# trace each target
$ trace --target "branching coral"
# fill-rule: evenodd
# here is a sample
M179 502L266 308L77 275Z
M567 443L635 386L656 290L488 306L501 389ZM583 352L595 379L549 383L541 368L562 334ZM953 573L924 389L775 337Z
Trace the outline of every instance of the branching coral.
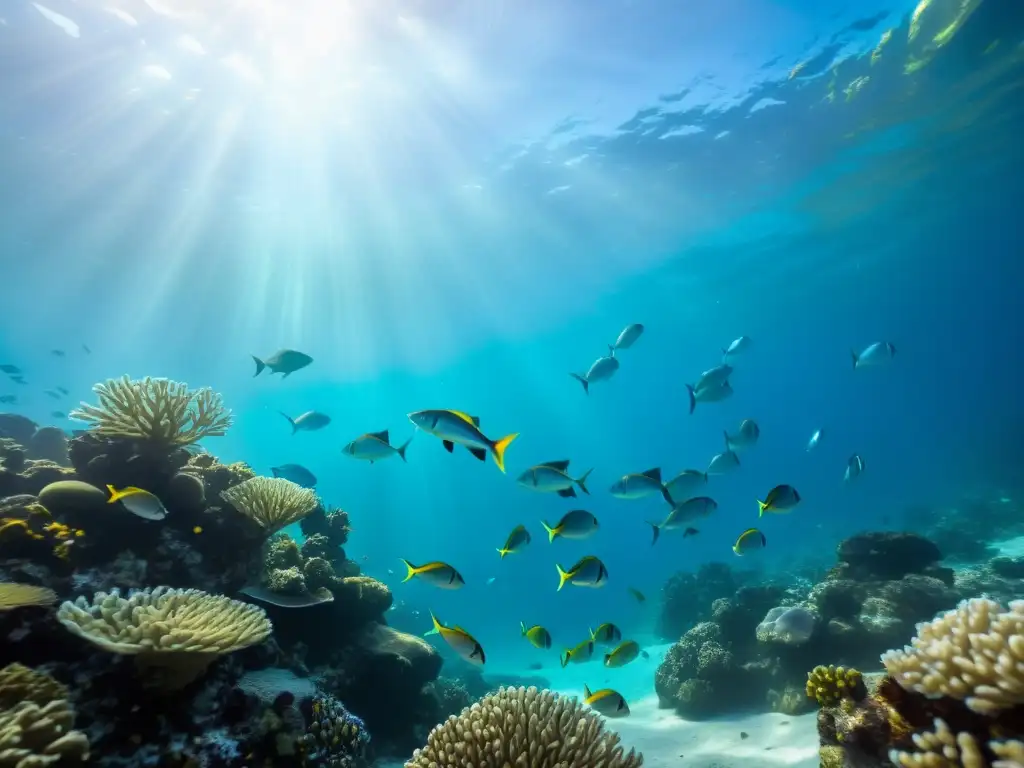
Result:
M85 734L72 730L75 713L66 697L68 693L60 684L48 676L17 664L12 664L0 670L0 764L6 768L40 768L61 762L70 764L87 760L89 756L89 744Z
M190 390L186 384L163 379L145 378L141 380L132 380L127 375L94 386L93 390L99 401L98 405L83 404L68 415L72 418L89 423L91 432L105 438L142 440L163 446L174 447L191 445L207 437L224 435L233 422L231 412L224 407L221 396L208 388Z
M198 677L216 657L262 642L271 634L272 626L264 611L255 606L193 589L182 590L160 587L133 592L125 599L117 590L96 593L91 602L80 596L75 602L63 602L56 616L69 631L110 652L135 656L139 667L158 673L157 686L168 689L182 687Z
M910 646L884 654L881 659L888 672L903 688L915 691L931 698L946 696L964 701L968 708L982 715L992 715L1001 710L1024 703L1024 601L1013 601L1005 612L997 602L985 598L963 601L957 609L948 612L929 623L919 625L917 635Z
M586 709L575 699L532 688L501 688L431 730L425 748L416 751L405 768L471 768L475 766L527 766L534 768L637 768L643 764L643 758L632 750L625 754L617 734L606 732L601 718Z
M844 698L861 699L866 693L862 675L858 670L841 667L819 665L809 672L806 687L807 696L816 700L819 705L824 707L833 706Z
M315 493L283 478L271 478L259 476L252 478L222 492L221 497L238 511L254 521L271 534L287 526L303 518L319 506L319 502Z
M920 732L914 735L915 752L891 750L889 755L894 765L907 768L987 768L990 764L986 752L991 752L997 759L991 762L992 768L1016 768L1024 762L1024 744L1020 741L990 741L985 745L980 744L974 736L967 732L954 733L942 719L937 718L934 723L934 730L930 732Z

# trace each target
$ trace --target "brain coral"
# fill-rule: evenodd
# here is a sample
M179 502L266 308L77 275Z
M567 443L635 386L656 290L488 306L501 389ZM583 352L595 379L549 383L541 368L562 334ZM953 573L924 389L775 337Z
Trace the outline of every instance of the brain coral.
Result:
M798 607L777 607L771 609L762 621L756 628L756 637L760 642L779 643L790 645L799 645L808 641L813 633L817 622L816 616L806 608Z
M432 730L424 748L416 751L405 768L488 768L492 766L522 766L530 768L640 768L644 759L633 750L625 754L617 734L604 731L602 719L586 709L575 699L532 688L500 688Z

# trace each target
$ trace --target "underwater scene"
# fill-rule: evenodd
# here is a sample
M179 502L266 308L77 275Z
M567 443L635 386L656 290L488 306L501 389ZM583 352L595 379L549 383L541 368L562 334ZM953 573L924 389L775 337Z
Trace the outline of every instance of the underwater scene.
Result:
M373 0L0 0L0 768L242 768L330 766L344 768L1024 768L1024 226L1024 4L1017 0L721 0Z

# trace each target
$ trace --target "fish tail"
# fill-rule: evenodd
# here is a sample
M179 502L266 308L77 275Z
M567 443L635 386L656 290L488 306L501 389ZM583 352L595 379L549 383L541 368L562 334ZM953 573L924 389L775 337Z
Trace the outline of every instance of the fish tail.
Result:
M568 651L562 653L559 658L562 669L566 667L570 659L570 655Z
M661 484L661 492L663 497L671 506L675 507L675 502L670 493L667 484Z
M613 358L615 357L616 348L613 344L608 344L609 354L609 356Z
M568 573L562 569L560 565L556 564L556 568L558 572L559 576L559 583L558 587L556 591L560 591L563 587L566 582L571 578L571 573Z
M520 623L521 629L521 636L526 636L527 634L527 629L525 623L521 621Z
M266 363L259 358L254 355L251 355L256 365L256 369L254 377L258 376L266 367Z
M432 612L433 611L428 611L432 622L432 629L425 633L424 636L427 636L435 634L441 634L442 625L440 623Z
M651 546L655 545L660 535L660 527L656 524L648 521L648 525L652 526L652 533L653 533Z
M725 443L726 450L732 450L730 443L728 431L723 429L723 432Z
M294 435L298 430L297 424L294 419L293 419L285 413L279 411L280 414L288 420L292 427L292 434Z
M758 499L759 511L759 517L762 517L765 511L769 505L767 502L763 502Z
M406 452L409 445L412 441L413 437L411 435L401 446L396 449L397 453L403 461L407 461L406 456Z
M591 641L596 641L597 638L595 633L593 629L588 627L588 631Z
M416 575L417 569L414 565L407 560L400 558L400 559L407 568L407 576L403 579L403 583L411 579Z
M585 494L589 495L589 491L586 486L586 481L593 470L592 468L586 471L582 476L575 481L578 486Z
M855 350L851 349L850 352L852 360L852 364L854 371L858 367L859 357Z
M548 525L545 521L541 521L544 528L548 534L549 538L549 543L552 543L556 537L558 533L557 528L553 528Z
M497 552L499 553L501 559L503 559L504 558L507 553L508 555L509 550L502 548L497 548Z
M575 373L568 374L573 378L580 382L584 390L585 394L589 394L589 382L585 377Z
M696 404L696 399L694 387L688 384L686 385L689 401L689 413L693 414Z
M120 499L123 494L117 491L113 485L109 484L106 486L110 494L110 498L107 500L107 503L116 503Z
M519 435L519 433L513 433L503 437L494 443L492 450L492 454L495 462L501 471L505 472L504 456L507 448Z

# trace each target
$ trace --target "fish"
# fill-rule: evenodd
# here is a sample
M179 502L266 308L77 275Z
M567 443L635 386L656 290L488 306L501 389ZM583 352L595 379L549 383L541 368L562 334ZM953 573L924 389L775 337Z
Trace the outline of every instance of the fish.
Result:
M64 412L54 410L50 414L53 418L62 419L68 418Z
M764 502L758 500L759 510L759 518L766 512L770 512L783 513L791 511L802 499L796 489L789 485L782 484L773 488L768 494Z
M552 640L550 633L543 627L537 625L527 628L525 623L521 622L521 635L526 638L534 647L541 649L547 649L551 648Z
M257 366L254 377L259 376L264 369L269 369L271 374L278 373L284 373L283 378L287 378L291 374L313 363L313 358L299 351L283 348L264 360L252 354L251 356Z
M615 342L611 347L614 350L628 349L636 342L643 333L645 329L643 324L636 323L626 326L619 334Z
M618 718L627 717L630 713L629 707L621 694L611 689L602 689L592 693L588 686L584 683L584 703L600 714L608 718Z
M69 394L69 390L66 388L62 386L58 386L54 388L63 395L66 396Z
M568 474L569 460L556 460L542 463L529 468L518 478L518 482L521 486L542 492L553 492L563 497L576 497L574 485L578 486L583 493L590 495L585 483L587 479L593 470L589 469L578 478L574 478Z
M626 499L638 499L659 493L670 503L673 503L672 499L663 483L660 468L653 468L643 472L628 474L622 477L611 486L610 493L617 498Z
M308 411L293 419L283 412L278 412L283 416L292 424L292 435L300 431L315 431L323 428L330 424L331 419L328 415L315 411Z
M61 399L61 394L54 390L45 390L44 393L54 399Z
M606 584L608 576L607 568L601 560L594 556L590 555L583 557L567 571L559 565L555 564L559 575L559 583L557 591L561 590L566 583L581 587L600 588Z
M437 633L461 658L470 663L479 666L484 666L486 659L484 650L477 640L460 626L448 627L440 623L431 611L430 615L433 625L433 631L427 634Z
M858 454L854 454L849 458L844 475L844 482L849 483L858 477L864 471L864 461Z
M694 390L714 388L720 387L728 382L731 375L734 371L733 367L725 362L719 365L704 371L693 386Z
M731 357L735 356L749 348L752 342L750 338L746 336L739 336L723 349L723 361L727 360Z
M736 433L731 436L727 430L724 433L726 448L732 451L740 451L754 446L757 442L759 438L760 432L758 424L752 419L744 419L741 423Z
M167 511L158 497L146 490L131 486L118 490L112 485L107 485L110 496L106 502L110 504L119 502L131 513L141 518L149 520L162 520L168 515Z
M588 639L583 641L571 649L566 649L560 657L560 662L563 669L570 663L583 663L589 661L593 655L595 645L593 641Z
M606 622L601 624L596 629L590 629L590 634L591 638L595 643L602 644L611 644L619 642L622 636L621 630L615 624Z
M710 515L717 510L717 502L709 497L695 497L674 506L662 523L647 522L653 529L652 546L656 543L662 531L670 531L682 528L690 521Z
M720 475L729 473L739 468L740 464L738 455L733 450L727 450L714 456L709 463L707 471L707 475Z
M520 524L515 527L508 536L504 546L497 549L499 554L502 559L508 554L519 552L531 542L531 536L525 526Z
M27 383L22 375L18 374L12 374L8 377L16 383L22 385L26 385Z
M5 404L11 404L17 402L17 396L12 394L6 395L0 395L0 403Z
M627 590L640 604L646 602L646 598L644 594L639 590L633 587L629 587Z
M66 353L62 350L58 349L53 349L49 352L53 357L64 358Z
M418 411L407 415L411 422L425 432L441 439L448 452L453 452L455 442L465 446L476 458L483 461L489 451L500 470L505 473L504 457L508 446L518 437L518 433L511 433L497 440L492 440L484 435L479 428L479 419L459 411L438 409Z
M699 494L707 483L708 477L706 472L693 469L684 469L670 481L665 484L665 491L671 504L680 502Z
M823 436L823 429L817 429L812 435L808 442L806 449L808 452L814 449L820 442Z
M632 640L627 640L622 642L618 645L604 657L604 664L606 667L615 668L624 666L637 658L640 653L640 648L638 643Z
M314 488L318 482L316 476L310 471L301 465L288 463L275 467L271 467L271 471L274 477L288 480L304 488Z
M640 655L645 659L649 659L650 657L649 653L645 650L641 650Z
M9 364L0 364L0 371L1 371L9 375L17 375L22 373L21 369L15 365Z
M585 393L589 395L589 387L591 383L609 380L619 368L619 363L615 356L615 348L609 344L609 356L600 357L593 363L585 374L570 373L570 376L580 382L583 387Z
M86 344L82 344L81 347L84 353L87 354L91 354L91 349Z
M865 367L872 367L882 365L891 361L896 352L894 345L888 342L880 342L871 343L859 353L851 349L852 362L854 370Z
M756 551L766 547L766 537L759 529L753 528L749 528L740 534L732 548L733 552L740 557L748 552Z
M417 567L407 560L401 559L407 569L407 574L402 583L409 581L415 577L439 588L452 590L462 588L465 584L464 579L455 568L444 562L435 561Z
M734 392L729 381L723 383L702 388L696 388L690 385L686 385L689 399L689 414L693 413L698 402L708 403L713 402L719 402L732 396Z
M197 535L202 533L204 529L200 526L197 525L192 528L193 533Z
M683 537L684 539L688 537L694 536L699 534L701 532L697 529L692 527L687 527L684 531Z
M553 527L542 521L542 525L549 535L549 543L553 542L555 538L577 539L581 540L589 538L597 532L599 525L597 518L591 513L585 510L577 509L569 512L562 516L558 523Z
M390 444L388 429L379 432L367 433L355 439L342 448L342 453L353 458L367 461L372 464L377 461L397 455L405 462L407 449L412 440L412 435L400 446L395 447Z

